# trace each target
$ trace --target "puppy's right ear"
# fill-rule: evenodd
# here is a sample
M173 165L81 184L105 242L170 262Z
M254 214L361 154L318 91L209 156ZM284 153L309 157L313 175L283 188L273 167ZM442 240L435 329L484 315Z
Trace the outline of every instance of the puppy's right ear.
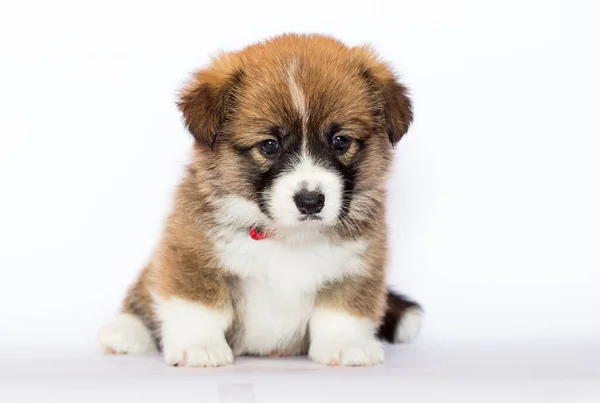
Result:
M233 56L229 54L222 54L215 58L208 68L200 70L194 73L186 86L181 90L177 105L183 116L186 126L199 144L208 147L213 148L219 134L233 111L236 91L240 88L243 73L235 61Z

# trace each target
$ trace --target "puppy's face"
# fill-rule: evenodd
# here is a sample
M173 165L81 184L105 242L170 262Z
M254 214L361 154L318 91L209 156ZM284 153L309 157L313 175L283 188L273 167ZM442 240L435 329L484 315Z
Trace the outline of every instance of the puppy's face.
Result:
M255 204L273 227L281 228L315 228L359 225L379 212L384 199L383 187L389 167L392 146L406 131L411 119L410 103L404 87L397 83L389 69L364 48L351 49L332 39L318 36L301 36L289 35L247 48L237 53L221 55L209 68L198 72L181 97L180 107L190 130L196 139L201 157L214 178L213 186L228 194L237 195Z

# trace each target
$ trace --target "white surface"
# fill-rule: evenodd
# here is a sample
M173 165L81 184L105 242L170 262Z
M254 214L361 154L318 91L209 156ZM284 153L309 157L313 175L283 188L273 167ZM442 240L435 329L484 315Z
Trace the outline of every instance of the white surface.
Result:
M485 349L485 354L409 350L396 366L357 372L329 372L280 361L245 361L231 372L242 382L256 365L264 375L254 385L256 395L267 401L285 390L293 398L322 392L332 382L340 395L359 399L368 389L366 382L387 386L387 398L439 401L452 393L472 400L487 392L490 402L537 397L541 401L583 397L597 387L598 378L590 378L600 342L600 253L600 188L599 51L598 2L588 1L446 1L442 0L313 2L250 1L243 3L189 1L153 2L148 1L5 1L0 7L0 309L1 383L26 397L65 396L75 399L88 387L96 388L93 398L134 396L138 393L172 399L205 390L216 400L217 384L192 372L173 372L158 360L97 358L92 344L101 325L112 319L126 288L144 264L156 240L191 143L174 105L175 91L190 71L202 65L219 48L234 49L267 36L287 31L316 31L333 34L351 44L370 42L396 66L415 97L415 124L400 144L390 194L391 261L390 282L422 303L427 313L418 341L427 345L494 345L508 353ZM62 353L58 345L67 345L70 357L80 346L94 353L53 360L40 359L35 351ZM590 346L576 353L567 353L568 346ZM536 350L538 345L549 346L542 354Z
M329 402L333 401L393 403L402 402L516 403L556 402L575 403L600 401L600 369L597 358L600 352L582 346L566 349L547 348L535 349L480 349L448 348L426 349L416 346L387 347L387 364L369 368L349 368L320 366L301 358L264 359L252 358L237 359L235 366L212 369L166 367L159 355L147 357L102 356L96 351L29 351L22 349L0 351L0 402L38 401L51 402L126 402L139 401L152 402L195 401L205 403L236 403Z

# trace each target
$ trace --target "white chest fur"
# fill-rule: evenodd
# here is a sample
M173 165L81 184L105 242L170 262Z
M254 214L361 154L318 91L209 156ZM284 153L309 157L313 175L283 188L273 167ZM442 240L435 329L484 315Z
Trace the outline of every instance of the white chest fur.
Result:
M303 338L311 315L316 293L325 282L335 280L347 275L360 273L363 267L362 257L367 247L367 241L347 241L340 243L333 243L323 236L317 236L310 240L299 243L273 238L255 241L248 234L226 230L221 233L216 244L221 262L226 269L237 275L241 279L240 313L243 317L242 337L234 348L235 353L269 354L273 352L282 351Z

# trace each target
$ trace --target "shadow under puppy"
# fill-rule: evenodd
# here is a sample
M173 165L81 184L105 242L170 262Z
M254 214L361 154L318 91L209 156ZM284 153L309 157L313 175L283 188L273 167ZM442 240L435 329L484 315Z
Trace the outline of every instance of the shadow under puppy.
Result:
M187 126L194 137L193 158L176 193L173 208L151 260L128 291L120 314L100 331L98 339L107 352L133 354L162 350L166 364L178 366L218 366L233 363L234 355L308 355L314 361L330 365L368 365L380 363L385 359L379 338L394 342L407 341L417 332L421 311L418 305L386 290L387 242L385 214L386 183L393 156L393 147L407 131L413 117L407 92L388 67L367 47L351 48L328 36L289 34L249 46L238 52L218 54L209 66L196 72L181 93L178 104Z

